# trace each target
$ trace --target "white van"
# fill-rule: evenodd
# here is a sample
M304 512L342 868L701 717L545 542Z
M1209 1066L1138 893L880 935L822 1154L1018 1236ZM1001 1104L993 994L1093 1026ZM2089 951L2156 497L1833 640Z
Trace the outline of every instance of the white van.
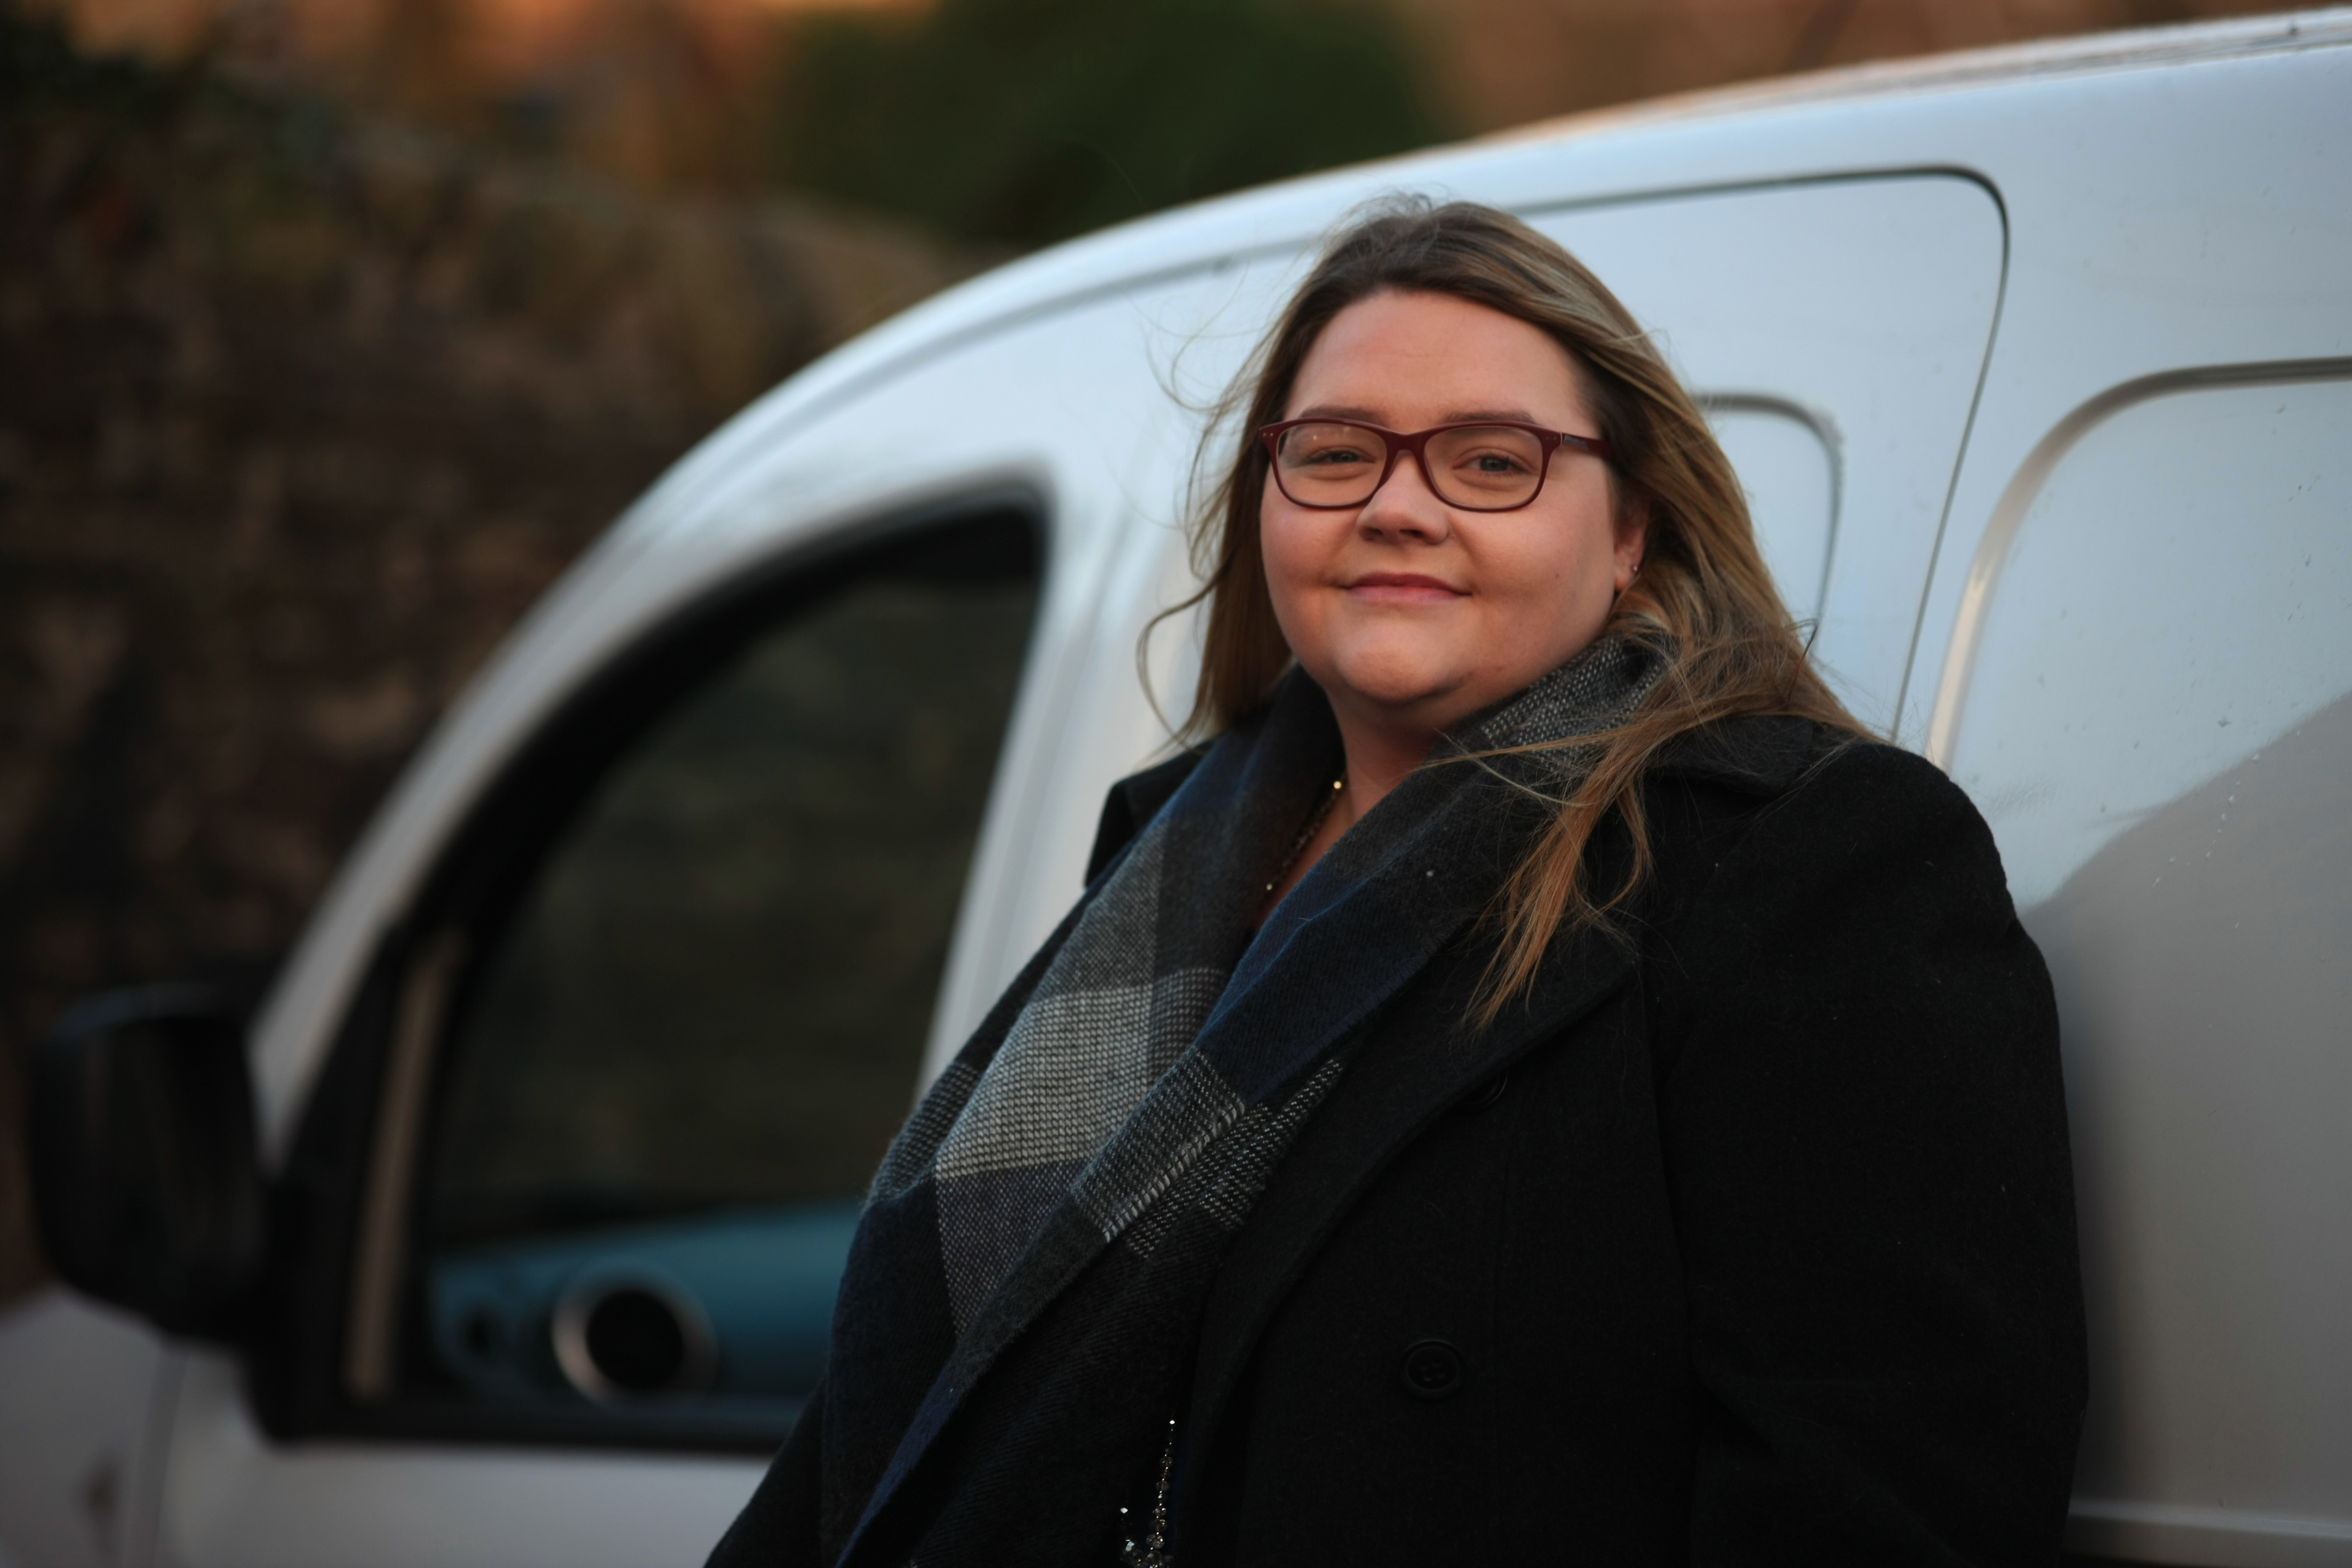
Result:
M47 1293L0 1319L0 1563L205 1567L696 1563L747 1495L818 1370L836 1273L868 1171L914 1095L1076 894L1104 789L1166 742L1136 666L1139 634L1190 583L1178 516L1201 418L1332 223L1371 195L1415 190L1506 206L1576 250L1664 340L1738 465L1781 588L1854 710L1953 773L1989 816L2063 1005L2095 1368L2069 1548L2150 1564L2352 1564L2352 9L1864 68L1603 115L1217 201L1061 247L958 289L835 353L757 404L669 474L538 608L431 740L351 859L247 1037L184 991L114 996L71 1018L35 1064L36 1178L51 1258L91 1294ZM1152 686L1181 702L1190 643L1181 622L1150 644Z

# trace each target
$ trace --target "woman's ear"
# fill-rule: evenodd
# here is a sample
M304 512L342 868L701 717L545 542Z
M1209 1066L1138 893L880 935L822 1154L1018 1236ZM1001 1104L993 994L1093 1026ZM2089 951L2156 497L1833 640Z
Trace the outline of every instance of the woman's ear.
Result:
M1648 497L1636 495L1628 497L1620 510L1615 528L1613 584L1615 593L1622 595L1632 584L1641 569L1646 550L1650 509Z

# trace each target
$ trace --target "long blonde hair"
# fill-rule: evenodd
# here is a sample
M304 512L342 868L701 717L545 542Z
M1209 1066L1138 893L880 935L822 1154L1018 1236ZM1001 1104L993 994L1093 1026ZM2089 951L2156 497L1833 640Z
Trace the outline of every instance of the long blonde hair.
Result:
M1655 757L1676 737L1734 715L1795 714L1853 735L1864 731L1808 663L1806 640L1782 604L1759 550L1740 484L1698 407L1622 302L1568 251L1514 217L1487 206L1395 199L1338 233L1221 405L1208 442L1233 441L1229 462L1204 445L1201 473L1212 477L1193 510L1191 544L1202 588L1169 614L1207 603L1203 655L1192 710L1180 732L1195 741L1221 732L1260 703L1292 661L1266 586L1257 529L1268 460L1256 431L1283 417L1299 367L1322 331L1346 307L1381 292L1435 292L1483 305L1545 331L1569 353L1589 407L1612 450L1613 492L1621 521L1647 512L1644 562L1599 634L1644 644L1664 661L1664 673L1625 723L1579 743L1597 747L1597 758L1499 891L1488 917L1501 937L1472 1014L1484 1026L1530 987L1545 952L1562 928L1604 927L1652 869L1639 785ZM1584 852L1598 826L1613 813L1622 821L1633 848L1625 875L1605 890L1590 887Z

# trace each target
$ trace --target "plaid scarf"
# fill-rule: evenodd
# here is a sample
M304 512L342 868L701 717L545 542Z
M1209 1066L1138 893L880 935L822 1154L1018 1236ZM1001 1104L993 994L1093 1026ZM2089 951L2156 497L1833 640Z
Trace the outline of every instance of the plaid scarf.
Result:
M823 1553L831 1562L933 1563L1105 1561L1128 1493L1160 1456L1207 1291L1224 1250L1296 1133L1345 1069L1345 1042L1489 901L1557 795L1589 762L1576 747L1423 767L1356 824L1252 934L1264 890L1339 764L1339 737L1322 693L1295 670L1259 713L1224 736L1094 884L930 1089L885 1158L865 1209L839 1297L822 1414ZM1593 647L1445 739L1439 757L1572 739L1628 714L1656 679L1655 658L1612 641Z

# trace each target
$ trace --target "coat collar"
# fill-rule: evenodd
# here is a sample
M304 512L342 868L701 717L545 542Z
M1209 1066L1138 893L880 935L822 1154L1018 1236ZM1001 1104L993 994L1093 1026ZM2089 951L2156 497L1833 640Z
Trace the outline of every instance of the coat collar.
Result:
M1484 962L1484 944L1455 944L1370 1024L1338 1092L1298 1142L1231 1247L1204 1315L1185 1425L1192 1433L1215 1432L1261 1332L1295 1279L1370 1181L1424 1129L1538 1043L1559 1032L1613 996L1633 976L1637 956L1629 942L1589 931L1555 942L1528 997L1483 1033L1466 1028L1462 1015ZM1651 781L1704 783L1767 801L1792 786L1822 754L1822 732L1806 720L1765 717L1714 726L1673 744L1651 770ZM1412 1048L1364 1049L1385 1037L1410 1041Z

